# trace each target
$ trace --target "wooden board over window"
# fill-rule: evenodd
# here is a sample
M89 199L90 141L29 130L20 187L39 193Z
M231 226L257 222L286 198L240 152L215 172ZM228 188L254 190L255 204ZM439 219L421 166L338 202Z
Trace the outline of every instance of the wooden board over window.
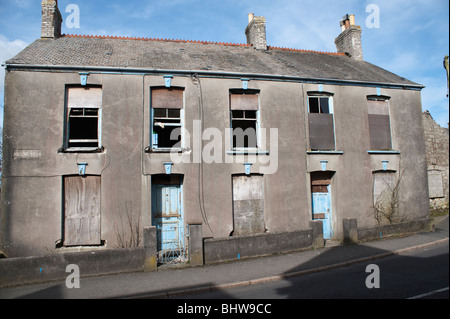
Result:
M179 88L153 88L151 91L151 107L154 108L177 109L183 109L183 89Z
M323 171L319 171L321 172L312 172L310 176L311 184L311 192L314 193L328 193L328 185L331 185L331 180L333 176L334 172Z
M430 199L431 198L442 198L445 196L444 193L443 180L442 171L436 170L429 170L428 173L429 194Z
M100 176L69 176L64 178L64 246L71 246L96 245L101 245L100 230L100 208L101 180Z
M309 113L309 128L310 150L335 150L334 126L333 114L317 113Z
M370 143L370 148L373 150L392 150L391 135L390 125L389 106L388 101L382 101L368 100L368 117L369 121Z
M254 94L231 94L230 97L230 109L233 110L250 110L257 111L258 109L258 95Z
M91 88L87 87L85 88L68 88L68 108L85 108L87 107L100 108L102 104L102 88Z

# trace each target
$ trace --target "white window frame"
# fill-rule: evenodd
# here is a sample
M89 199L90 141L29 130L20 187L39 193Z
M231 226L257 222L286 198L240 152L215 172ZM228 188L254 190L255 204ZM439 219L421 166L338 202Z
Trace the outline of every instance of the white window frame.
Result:
M65 129L65 134L64 147L65 151L70 152L82 152L97 151L102 149L102 105L96 106L70 106L67 100L66 110ZM98 110L97 119L97 139L89 140L82 139L78 140L70 140L70 126L71 110L73 109L84 109L82 110L90 109L94 109ZM94 147L90 146L84 147L83 146L71 147L69 143L75 143L79 142L81 143L85 142L87 143L96 141L98 146ZM67 92L73 87L66 88ZM100 89L103 94L102 89L98 87L92 87L95 88Z

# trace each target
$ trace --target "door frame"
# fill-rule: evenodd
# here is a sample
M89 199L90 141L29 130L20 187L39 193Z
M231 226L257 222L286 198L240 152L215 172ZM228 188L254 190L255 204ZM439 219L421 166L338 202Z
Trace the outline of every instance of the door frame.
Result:
M329 240L333 238L332 216L332 204L331 197L332 199L331 192L331 185L327 185L327 193L315 192L311 192L312 208L312 219L315 220L321 220L323 224L323 238L327 240ZM328 214L329 215L324 218L315 218L314 203L314 194L324 195L326 196L327 210L326 214Z
M157 232L156 236L158 253L158 263L181 262L187 262L186 239L184 211L183 188L183 175L174 175L152 175L151 196L151 217L152 225L156 227ZM155 217L156 211L154 210L156 191L158 187L165 188L163 187L177 186L179 191L177 193L178 198L176 200L179 211L179 217ZM164 249L162 239L163 235L162 228L166 219L168 224L177 223L174 236L178 236L178 244L175 249Z
M317 193L321 194L323 192L313 192L313 186L326 186L327 190L328 216L328 225L323 224L323 230L323 235L325 240L330 240L334 238L333 219L334 214L333 209L333 197L332 190L333 178L335 174L335 171L314 171L310 173L310 194L311 216L312 220L322 220L323 223L325 219L314 218L313 194ZM329 226L329 237L325 231L327 226Z

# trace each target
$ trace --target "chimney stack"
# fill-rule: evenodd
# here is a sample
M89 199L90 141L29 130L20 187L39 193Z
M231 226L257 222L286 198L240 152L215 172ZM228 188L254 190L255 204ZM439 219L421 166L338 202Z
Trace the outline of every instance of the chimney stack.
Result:
M265 17L255 17L253 13L249 13L248 18L249 22L246 28L245 32L247 39L247 44L252 45L255 49L260 50L267 50L266 34Z
M62 17L60 12L58 6L57 0L42 0L41 4L42 10L41 38L57 38L61 36L61 31Z
M346 14L340 22L341 29L341 33L335 40L336 48L339 53L345 53L356 60L363 61L363 54L361 40L361 27L356 25L355 24L355 16Z

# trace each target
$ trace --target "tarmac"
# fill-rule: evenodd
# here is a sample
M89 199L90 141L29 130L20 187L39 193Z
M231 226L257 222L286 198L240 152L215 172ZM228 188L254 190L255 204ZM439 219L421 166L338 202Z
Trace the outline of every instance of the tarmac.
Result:
M121 298L129 299L154 298L158 299L175 298L182 298L183 295L251 285L284 279L346 266L356 263L370 262L380 258L426 248L441 244L448 244L449 236L449 215L435 218L434 222L435 228L433 232L420 233L404 236L385 238L373 241L350 245L342 245L336 242L327 242L324 248L316 250L306 250L301 252L282 254L198 267L174 267L166 266L160 267L154 272L142 272L92 277L80 277L80 288L68 288L65 282L55 282L5 288L0 289L0 298L5 299L27 298L36 299L106 299Z

